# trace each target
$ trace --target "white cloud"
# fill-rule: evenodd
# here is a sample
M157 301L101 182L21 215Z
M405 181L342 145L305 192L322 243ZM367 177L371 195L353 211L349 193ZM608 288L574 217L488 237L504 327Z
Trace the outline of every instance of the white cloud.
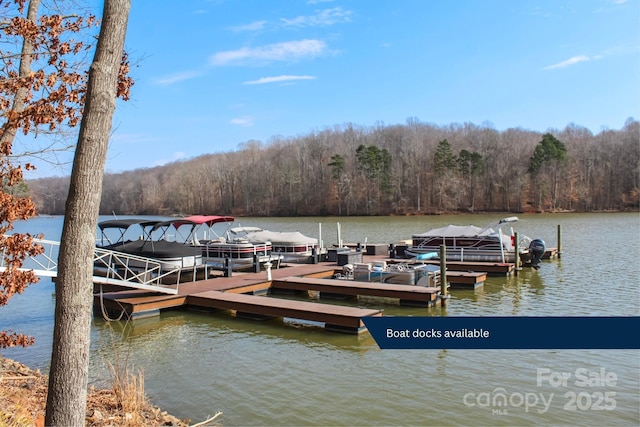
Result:
M186 72L179 73L162 78L156 79L154 83L161 85L168 85L182 81L187 80L198 77L203 73L196 71L188 71Z
M210 64L215 66L234 65L255 61L263 62L278 61L291 61L307 57L313 57L318 56L326 50L326 45L323 41L312 39L301 40L271 44L253 48L247 47L236 50L218 52L210 57Z
M236 32L253 31L258 31L263 29L266 25L267 21L261 20L263 21L256 21L249 24L238 26L229 27L229 29Z
M254 125L254 121L253 117L247 116L243 116L241 117L235 118L230 121L231 124L237 125L245 127L250 127Z
M559 68L563 68L582 62L589 61L594 58L591 58L585 55L577 55L579 56L574 56L568 59L555 64L544 67L545 70L555 69Z
M244 82L244 84L249 85L266 84L270 83L285 82L300 80L313 80L317 77L303 75L299 76L291 75L280 75L282 76L263 77L259 79L255 80L249 81Z
M306 16L301 16L291 19L281 18L281 20L285 26L305 27L312 26L329 26L340 23L350 22L352 11L344 10L340 7L335 7L337 8L326 9L319 11L314 15Z

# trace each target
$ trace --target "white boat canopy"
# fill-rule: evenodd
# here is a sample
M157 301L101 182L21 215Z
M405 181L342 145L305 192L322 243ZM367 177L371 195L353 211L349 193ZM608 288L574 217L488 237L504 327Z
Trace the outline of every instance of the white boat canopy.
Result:
M454 225L449 225L444 227L433 229L421 234L416 234L413 236L420 237L469 237L486 236L503 234L499 229L505 224L515 222L519 220L519 218L515 216L511 217L508 217L492 223L482 228L471 225L464 226Z
M251 241L269 241L276 245L278 243L283 244L317 244L318 239L307 236L297 231L291 232L277 232L265 230L258 231L247 233L245 237Z
M414 236L421 237L476 237L482 230L481 228L472 225L464 226L453 225L449 225L444 227L433 229L421 234L417 234Z

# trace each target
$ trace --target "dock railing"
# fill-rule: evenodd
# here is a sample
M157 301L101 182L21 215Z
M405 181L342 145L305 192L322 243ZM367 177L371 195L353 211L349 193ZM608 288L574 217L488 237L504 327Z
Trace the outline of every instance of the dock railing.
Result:
M173 269L163 269L162 264L157 260L96 247L94 257L94 267L93 284L100 284L115 285L172 294L177 294L180 277L181 268L177 267ZM43 247L43 253L28 257L24 260L22 270L33 270L36 275L46 277L57 277L58 258L60 242L40 239L34 239L35 243ZM6 270L6 248L0 248L0 271Z

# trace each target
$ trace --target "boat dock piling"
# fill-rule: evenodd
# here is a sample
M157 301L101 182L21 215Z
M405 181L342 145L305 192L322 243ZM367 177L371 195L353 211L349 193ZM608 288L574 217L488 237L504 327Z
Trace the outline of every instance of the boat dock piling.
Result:
M558 258L560 258L562 253L562 232L561 228L562 228L560 224L558 224L557 227L557 247L556 254Z
M516 276L518 275L518 271L521 270L520 256L519 247L519 233L515 231L514 236L514 249L515 257L514 268L514 272Z
M442 296L441 301L441 306L446 308L447 300L449 297L447 291L448 291L447 286L448 282L447 277L446 252L446 246L441 244L440 249L439 257L440 257L441 291Z

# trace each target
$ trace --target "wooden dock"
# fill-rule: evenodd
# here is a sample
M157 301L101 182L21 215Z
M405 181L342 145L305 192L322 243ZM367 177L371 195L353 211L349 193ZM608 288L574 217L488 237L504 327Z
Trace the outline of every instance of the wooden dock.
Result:
M367 296L398 299L401 305L408 306L433 306L438 299L440 289L435 287L428 287L370 282L302 277L289 277L272 281L271 286L272 294L282 290L291 291L301 291L306 292L311 291L320 292L320 297L337 295L358 296Z
M332 296L367 296L397 299L401 305L432 306L439 300L440 288L330 279L336 268L335 262L321 262L313 264L287 264L280 268L271 270L271 280L267 280L266 272L233 272L228 278L220 271L209 279L176 284L177 295L170 295L141 290L121 290L109 292L98 292L94 292L94 311L96 316L103 316L113 319L129 319L157 315L162 310L180 307L194 307L215 310L230 310L237 315L258 318L287 317L324 323L327 329L350 333L359 333L365 330L361 318L368 316L382 316L382 310L371 310L314 302L269 297L265 296L280 291L319 292L321 297ZM488 274L510 274L516 269L512 263L477 263L447 262L447 280L453 289L459 288L472 289L482 286ZM377 260L398 261L388 259L387 254L367 256L367 261ZM439 264L438 261L425 261L431 264ZM549 256L555 256L552 249Z
M545 253L542 258L543 259L554 259L559 257L559 253L558 248L550 247L552 248L546 248Z
M256 318L287 317L324 323L329 330L351 333L363 332L362 316L382 316L381 310L371 310L305 301L266 297L268 293L275 294L284 291L319 292L321 297L350 296L365 296L397 299L402 306L433 307L439 299L440 289L435 287L426 287L369 282L363 282L329 279L335 271L335 264L326 262L314 264L293 264L271 271L272 280L267 280L265 272L234 272L227 278L220 272L212 278L177 284L177 295L169 295L140 290L120 290L109 292L96 292L94 296L94 314L114 319L131 319L157 315L162 310L181 307L193 307L218 310L230 310L240 316ZM486 274L465 272L450 272L449 282L458 285L475 286L486 279Z
M156 293L139 290L121 290L116 292L98 293L94 294L94 315L107 318L113 320L130 319L143 317L147 317L159 314L160 310L179 307L185 305L186 301L186 295L175 295Z
M475 262L447 261L446 263L447 271L447 275L451 272L480 272L492 275L507 275L512 274L515 270L515 264L511 263L493 262ZM437 260L425 260L424 263L429 264L438 265L441 263Z
M447 282L450 284L450 289L476 289L483 286L485 281L487 280L487 273L479 271L446 271Z
M348 333L359 333L366 330L361 320L362 316L382 316L382 310L372 310L304 301L298 301L262 296L268 293L272 282L266 279L266 271L257 273L247 272L239 273L233 272L229 278L221 274L209 279L177 284L177 295L160 294L142 290L117 290L110 292L100 292L97 288L94 294L94 315L116 320L140 318L159 314L160 310L182 307L193 307L220 310L231 310L239 316L258 318L287 317L323 323L326 329ZM321 263L319 264L292 264L284 268L271 270L272 280L276 280L291 276L324 277L331 274L336 265Z
M210 309L231 310L235 312L237 317L245 317L265 319L278 317L300 319L323 323L326 330L350 333L360 333L367 329L362 321L362 317L377 316L382 316L382 310L366 309L302 301L288 300L263 296L250 295L216 291L206 292L188 296L187 303L191 306Z

